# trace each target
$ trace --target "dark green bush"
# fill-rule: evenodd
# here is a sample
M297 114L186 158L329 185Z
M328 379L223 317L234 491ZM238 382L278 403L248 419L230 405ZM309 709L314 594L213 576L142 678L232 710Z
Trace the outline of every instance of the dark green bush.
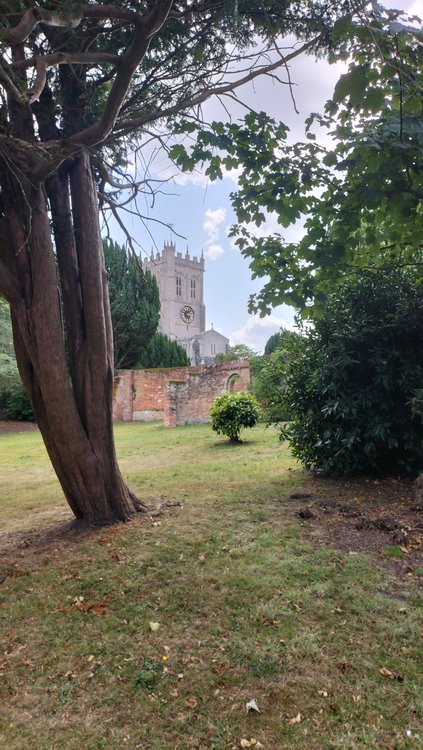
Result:
M22 421L34 421L34 416L31 405L24 389L21 383L17 383L12 386L2 391L0 397L0 405L7 419L10 419Z
M144 350L140 350L138 360L136 364L136 368L162 368L169 367L190 366L190 361L184 348L176 341L172 340L166 335L160 332L156 332L148 343Z
M286 379L287 369L295 351L299 337L298 333L283 330L269 338L265 349L270 351L263 357L253 357L250 361L251 382L250 389L259 402L262 411L263 417L268 423L285 421L290 419L290 412L285 393L286 389Z
M365 272L346 283L329 298L324 315L303 340L301 351L289 367L286 396L293 419L282 431L282 436L289 439L294 454L306 467L337 475L364 473L383 475L414 475L423 467L423 410L421 404L423 374L423 286L408 272Z
M257 401L252 394L244 392L238 393L230 393L222 395L216 398L209 412L212 420L212 429L218 433L227 436L231 442L240 442L240 433L242 429L255 427L260 418L260 409Z

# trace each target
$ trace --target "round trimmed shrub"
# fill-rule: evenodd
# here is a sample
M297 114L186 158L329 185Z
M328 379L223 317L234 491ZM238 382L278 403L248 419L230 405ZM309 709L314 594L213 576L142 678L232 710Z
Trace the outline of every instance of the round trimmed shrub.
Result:
M230 393L222 395L216 398L209 413L212 421L212 429L218 433L227 436L232 443L240 442L240 434L242 429L254 427L260 419L260 410L258 402L252 394L244 392L238 393Z

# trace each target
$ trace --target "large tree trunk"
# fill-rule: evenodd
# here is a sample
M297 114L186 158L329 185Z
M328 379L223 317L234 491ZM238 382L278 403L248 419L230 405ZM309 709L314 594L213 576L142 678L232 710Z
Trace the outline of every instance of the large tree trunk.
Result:
M96 193L88 155L82 152L69 169L63 169L47 184L56 249L55 254L50 230L47 195L43 188L21 183L18 198L10 191L5 237L10 264L12 257L19 286L10 296L16 355L22 379L30 400L49 455L66 497L76 517L91 522L107 523L129 519L136 511L146 508L128 489L122 479L115 455L112 419L113 371L113 348L106 275L103 262ZM27 210L22 211L23 200Z

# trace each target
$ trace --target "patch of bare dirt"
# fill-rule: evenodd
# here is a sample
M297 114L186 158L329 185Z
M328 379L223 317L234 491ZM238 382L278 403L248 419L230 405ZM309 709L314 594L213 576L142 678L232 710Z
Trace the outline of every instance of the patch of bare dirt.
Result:
M291 511L312 535L321 535L330 545L351 553L363 553L371 555L379 565L389 569L402 577L419 578L423 568L423 504L415 499L413 482L399 479L376 480L368 478L359 478L344 480L311 476L303 486L284 499Z
M0 434L10 434L22 432L36 431L38 429L37 425L33 422L20 421L14 420L0 420Z

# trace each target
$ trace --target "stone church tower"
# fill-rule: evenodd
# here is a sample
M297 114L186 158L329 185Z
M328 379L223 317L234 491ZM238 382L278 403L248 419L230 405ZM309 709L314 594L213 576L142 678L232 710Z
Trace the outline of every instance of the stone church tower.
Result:
M162 253L153 254L142 265L156 277L159 289L161 308L159 331L179 343L184 347L193 365L202 364L212 364L216 354L228 351L229 341L226 337L214 330L205 331L205 307L203 297L204 257L190 257L188 250L184 255L176 250L175 242L165 242Z
M195 257L191 258L187 251L185 255L179 252L175 252L176 247L174 242L168 242L164 244L162 253L157 253L144 263L144 267L152 272L157 279L161 303L161 314L159 326L159 330L173 339L186 339L205 331L205 308L203 298L204 256L199 260Z

